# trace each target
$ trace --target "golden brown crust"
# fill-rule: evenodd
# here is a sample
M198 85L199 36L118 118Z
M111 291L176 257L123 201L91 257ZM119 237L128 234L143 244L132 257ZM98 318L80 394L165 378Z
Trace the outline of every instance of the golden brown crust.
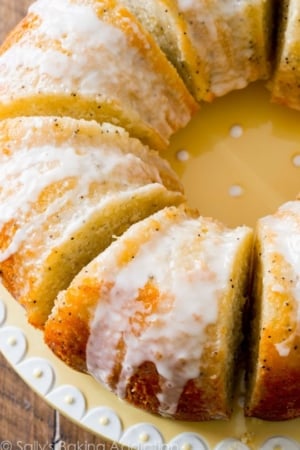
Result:
M278 15L279 19L278 26L279 30L277 34L278 39L276 48L275 63L274 70L269 85L271 93L271 98L272 102L298 110L300 110L300 78L299 61L300 43L299 39L300 35L299 30L300 10L298 0L282 0L277 7L279 11Z
M29 322L37 327L42 328L49 315L58 292L66 288L77 273L113 240L113 236L120 234L133 223L170 204L178 204L183 200L181 183L168 164L157 154L130 137L123 129L107 124L98 125L96 122L54 117L24 117L0 122L0 161L7 165L8 175L1 178L0 201L3 211L0 232L0 268L4 285L9 291L26 309ZM19 199L14 197L19 190ZM23 170L18 169L23 163Z
M271 334L273 330L266 329L261 337L261 341L264 342L263 350L259 356L258 364L260 368L259 373L259 378L251 399L251 403L246 406L245 412L246 416L257 417L266 420L274 421L292 419L300 416L300 388L299 384L300 374L300 338L295 338L291 352L288 358L284 357L280 357L277 350L273 344L269 343Z
M224 404L224 399L221 394L223 387L223 381L214 379L211 383L207 383L207 378L205 378L205 383L201 386L198 380L189 380L185 386L179 400L177 409L172 417L177 420L188 421L208 421L214 419L229 419L231 412L231 406ZM141 365L130 379L127 387L125 400L135 406L145 410L151 413L158 414L160 405L156 395L161 394L160 378L156 368L152 362L146 361Z
M294 330L295 324L289 324L291 307L295 309L292 298L276 294L272 296L273 307L276 312L269 325L263 328L260 337L257 377L251 401L246 408L246 415L259 417L269 420L281 420L300 416L300 388L298 384L300 377L300 337L294 337L288 357L279 355L276 345L288 337L289 332ZM69 288L61 303L58 298L57 305L45 328L45 341L55 354L74 369L86 372L86 348L90 333L90 324L102 286L87 278L82 285ZM182 420L209 420L213 418L227 418L230 414L230 398L223 395L227 388L221 376L201 373L198 379L189 380L183 389L174 418ZM143 31L139 25L123 7L116 7L116 2L107 0L104 8L98 7L98 15L108 23L115 25L127 35L132 45L144 54L149 53L155 71L166 73L174 93L181 92L181 98L192 115L197 110L197 106L193 99L185 90L181 80L172 77L168 61L156 55L157 49L150 37L142 39ZM41 327L40 311L36 303L35 277L22 264L28 257L32 257L34 251L30 250L22 255L14 254L0 264L1 270L5 275L3 281L8 290L25 306L30 310L29 321ZM126 390L125 400L152 413L159 413L160 377L155 365L149 361L144 361L130 379ZM47 114L60 113L64 114L70 111L69 101L82 113L81 104L86 102L86 98L74 94L65 98L63 94L53 99L50 94L49 99L45 94L39 108L35 112L42 113L46 104ZM132 317L131 324L142 330L149 315L156 311L160 291L149 281L140 291L137 300L144 303L147 313ZM0 56L17 44L28 31L32 31L40 25L40 18L31 12L7 38L0 50ZM121 338L118 345L118 355L109 382L113 390L119 377L124 356L124 342ZM3 250L8 246L10 237L16 233L18 228L15 221L5 224L0 235L0 246ZM6 113L19 114L21 105L25 114L34 114L28 105L32 103L32 98L14 102L11 110L7 108ZM36 203L35 210L42 210L49 199L57 194L57 190L52 187L43 192ZM151 127L145 130L141 124L138 133L146 133L142 138L148 142L155 142L158 147L166 145L163 139L152 134ZM98 118L96 111L101 108L97 102L88 99L87 115ZM295 78L283 72L281 82L290 90L291 86L295 86ZM107 106L106 112L101 117L106 119L117 112L125 127L127 118L122 117L122 111L116 111ZM211 365L219 363L224 354L220 353L215 357L206 349L203 358L209 357ZM273 100L289 105L287 97L277 99L274 92ZM182 118L172 123L174 130L180 128ZM170 176L170 186L178 189L177 182ZM29 287L30 295L22 296L25 285ZM3 154L10 155L11 148L3 148ZM95 6L95 1L85 0L85 3ZM274 273L278 278L283 272L278 273L274 265ZM129 253L124 256L124 265L129 257ZM47 42L40 41L40 45L47 47ZM274 259L277 263L281 256L275 255ZM69 0L77 4L79 0ZM50 264L45 270L52 269ZM60 109L56 107L61 102Z
M148 412L156 414L159 408L159 403L157 396L161 391L159 384L159 376L155 366L152 362L146 361L140 366L136 372L131 378L126 390L126 394L125 399L131 404Z
M46 324L44 331L44 338L46 343L56 355L74 369L85 372L87 370L86 365L86 345L90 333L89 326L90 319L97 301L100 285L90 284L88 279L86 279L86 284L73 289L69 289L62 304L55 309L55 313L50 316Z
M166 149L172 134L184 127L199 107L174 68L160 50L151 35L144 30L136 18L119 3L112 0L95 1L62 0L63 6L69 9L71 26L60 33L63 23L59 26L51 21L53 14L61 15L53 1L53 11L47 6L42 14L33 8L22 22L17 25L0 49L0 63L1 67L0 80L0 119L22 116L54 115L97 120L100 123L107 121L121 126L153 148ZM95 12L95 23L98 14L98 33L106 38L101 46L97 37L94 43L84 47L87 34L80 35L81 26L77 33L69 30L76 27L77 16L73 12L73 5ZM121 53L114 39L108 41L107 25L115 28L118 38L126 50ZM106 71L99 70L100 65L94 61L105 60ZM56 26L57 30L55 37L46 31ZM52 68L57 58L60 62L57 73ZM135 62L128 63L125 54L131 55ZM139 64L139 72L143 75L136 76L135 64ZM24 54L19 63L15 65L20 53ZM69 40L66 46L66 35L70 32ZM145 81L148 74L149 82ZM157 114L152 113L157 108Z
M241 318L244 305L244 292L247 282L247 268L252 239L252 231L246 228L235 233L211 219L195 217L195 212L185 208L168 207L132 227L78 274L68 289L59 295L53 312L45 327L45 340L54 353L75 369L86 370L111 390L130 403L149 412L180 420L197 421L229 418L232 410L232 387L236 361L234 356L241 338ZM203 300L199 290L199 300L186 298L190 323L182 322L182 310L178 311L178 304L182 303L171 290L168 275L165 283L157 274L151 258L144 260L145 251L154 245L155 258L163 271L176 261L187 269L189 283L201 276L201 264L194 267L194 257L207 267L203 250L210 241L212 235L214 243L229 239L233 245L232 264L228 273L228 286L221 295L218 290L215 298L217 310L216 322L200 325L206 316L200 312ZM199 346L194 341L198 333L202 337L200 353L190 359L186 346L194 348ZM171 238L174 247L170 262L165 252L168 252L165 241ZM167 358L172 360L170 368L164 352L171 352L170 336L174 336L174 360L172 351ZM210 280L215 280L218 276L212 269L203 269ZM178 370L180 382L165 374L174 369ZM188 255L180 238L185 229L187 235ZM147 342L148 355L139 348L139 342ZM182 275L181 269L173 267L174 277ZM191 335L186 329L193 323ZM187 287L186 296L192 295ZM198 374L192 378L191 370ZM177 345L181 356L177 356ZM171 332L166 332L169 325ZM127 278L132 281L127 284Z
M124 0L126 6L141 22L154 38L169 60L175 67L190 91L199 103L200 102L210 97L208 81L205 71L205 63L200 56L192 44L188 31L188 25L178 7L178 4L172 0L161 0L141 2L140 0Z
M0 56L20 41L25 33L29 30L32 30L40 25L40 19L36 14L32 13L28 13L26 17L23 18L7 36L3 42L0 47Z
M181 420L194 421L195 419L199 421L206 421L216 419L229 419L232 412L232 405L228 403L221 393L224 389L224 378L221 376L210 381L207 377L204 382L200 384L198 380L191 380L187 383L181 396L176 414L176 418Z
M284 223L286 227L286 237L296 232L291 227L293 214L297 222L297 217L292 208L285 211L278 212L272 216L261 219L258 224L254 255L254 271L252 302L252 320L249 326L251 337L249 354L250 358L247 377L247 391L245 412L246 416L275 421L300 417L300 338L297 331L298 327L298 302L295 297L294 289L296 284L294 269L287 259L287 255L283 252L284 244L277 244L278 234L278 223L282 223L280 230L284 230ZM285 239L284 232L281 239ZM283 222L287 217L287 222Z

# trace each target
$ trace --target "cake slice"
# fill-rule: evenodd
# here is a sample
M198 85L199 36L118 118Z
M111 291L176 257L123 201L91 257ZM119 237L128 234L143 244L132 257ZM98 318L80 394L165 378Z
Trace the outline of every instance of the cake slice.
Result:
M88 372L121 398L150 412L177 419L192 421L229 418L232 407L232 395L236 370L236 360L241 339L241 324L247 286L249 262L252 244L252 230L246 227L228 229L222 224L181 207L167 207L131 227L77 275L66 291L60 293L45 327L45 341L55 354L75 369Z
M300 287L299 275L300 271L300 201L291 201L281 206L275 214L261 218L258 222L255 248L253 290L252 322L250 328L252 337L251 344L251 357L248 370L247 381L246 415L268 420L282 420L294 418L300 416Z
M300 30L299 26L300 16L300 4L298 0L282 0L280 7L280 16L279 37L277 47L276 63L274 72L270 85L272 102L281 104L300 111L300 68L299 64L300 58Z
M50 115L89 119L94 119L100 122L106 121L126 128L129 132L154 148L161 149L167 146L170 136L188 123L198 106L174 68L169 62L152 37L141 25L134 15L116 1L112 0L37 0L30 8L27 16L8 37L0 49L0 119L18 116Z
M209 100L208 83L208 76L205 67L205 61L200 58L195 47L192 43L188 33L188 29L187 24L182 15L179 11L177 1L171 0L120 0L141 22L144 27L149 31L168 58L175 67L192 94L198 101Z
M233 90L244 88L251 82L261 79L267 79L270 75L271 64L270 66L273 22L273 0L201 0L195 1L177 0L179 10L186 22L189 36L200 57L204 63L209 81L210 98L219 97Z
M74 276L118 235L133 223L166 206L180 203L184 200L180 181L165 161L134 138L130 138L123 129L107 124L99 125L95 122L65 118L37 117L33 118L16 118L0 122L0 268L4 285L19 302L26 307L29 323L41 328L50 313L57 293L68 286Z

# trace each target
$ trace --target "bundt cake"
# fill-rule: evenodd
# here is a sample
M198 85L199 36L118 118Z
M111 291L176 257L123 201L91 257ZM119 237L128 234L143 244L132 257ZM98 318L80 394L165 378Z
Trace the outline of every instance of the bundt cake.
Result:
M3 284L25 308L30 323L43 329L45 341L54 353L74 369L89 373L120 398L149 412L181 420L227 419L230 415L241 340L244 311L250 314L247 379L246 415L271 420L285 419L300 416L300 378L299 283L300 200L284 204L277 213L259 220L252 263L253 231L245 225L231 229L215 220L201 216L187 207L180 181L167 162L149 148L164 149L173 134L188 123L202 100L209 101L257 80L270 78L274 15L278 3L273 0L36 0L24 19L7 38L0 49L0 268ZM296 0L284 1L280 4L281 20L278 53L275 72L271 82L272 100L297 108L300 104L298 71L300 6ZM245 302L250 290L251 300Z
M1 166L0 185L0 268L4 285L26 308L29 322L38 327L42 327L49 314L58 291L67 287L74 275L111 242L115 235L119 235L131 224L166 206L181 203L183 199L181 183L165 161L134 138L130 138L124 130L109 124L99 125L95 122L67 118L39 117L0 120L0 162Z
M300 201L291 201L282 205L275 214L264 217L258 221L254 255L253 300L251 331L251 359L248 372L246 415L269 420L282 420L300 416L300 321L299 310L300 292L299 288L300 240Z
M279 33L275 67L271 82L269 84L271 91L271 95L272 101L295 109L300 110L300 69L299 65L300 45L300 30L299 26L300 16L300 4L298 0L282 0L280 7L280 31Z
M95 119L100 122L106 121L121 126L154 148L165 148L172 133L186 125L198 107L174 68L169 62L149 33L145 31L136 18L124 7L113 0L39 0L30 7L27 16L8 37L0 49L0 119L18 116L49 115L67 116L86 119Z
M241 320L247 286L247 276L252 243L252 230L246 227L230 229L212 219L200 217L182 207L167 207L131 227L77 275L67 290L60 293L52 313L45 326L45 340L52 350L67 363L77 369L87 371L120 397L139 407L155 413L183 420L202 420L227 418L231 411L237 347L241 339Z

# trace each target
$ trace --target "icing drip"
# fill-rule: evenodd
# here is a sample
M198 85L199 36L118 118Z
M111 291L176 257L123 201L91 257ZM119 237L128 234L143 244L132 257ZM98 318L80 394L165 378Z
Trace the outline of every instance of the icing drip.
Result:
M87 347L87 363L89 372L104 384L109 385L109 380L117 359L122 353L122 366L115 390L121 398L125 398L128 381L143 362L148 361L154 363L160 378L160 392L157 396L160 403L160 413L164 415L174 414L183 389L188 380L197 378L200 373L200 360L207 337L206 332L207 326L216 322L218 314L218 306L220 299L227 289L233 260L242 231L206 232L201 238L201 222L193 219L170 225L166 219L158 231L152 230L149 241L144 242L132 259L125 265L118 267L113 247L90 266L89 275L95 270L100 281L105 279L105 284L100 293L101 297L91 324L90 335ZM117 241L116 253L126 251L126 240ZM135 226L126 234L127 238L143 231L137 231ZM146 289L147 297L142 296Z
M160 176L155 166L151 166L133 153L127 153L118 147L118 139L115 134L111 137L112 142L101 143L100 139L94 142L82 142L70 139L60 145L54 144L46 144L34 145L31 141L34 128L23 137L21 148L15 148L7 156L4 152L0 156L1 163L0 182L1 189L0 194L1 208L0 229L9 223L13 222L17 225L14 234L9 236L8 246L0 252L0 261L4 261L20 249L21 245L38 247L39 235L48 222L51 226L51 241L53 245L55 235L57 243L62 242L65 238L78 228L89 215L95 211L95 202L100 206L109 200L117 191L120 195L142 185L149 183L161 182ZM56 183L60 183L60 194L51 200L42 201L41 196ZM89 192L94 183L101 191L103 196L98 195L96 199ZM65 217L66 220L51 220L55 215ZM33 120L33 124L38 125L38 119ZM34 222L29 218L34 215ZM48 247L43 245L44 252ZM112 128L112 132L118 129ZM85 198L84 203L81 199Z
M189 35L197 52L206 63L206 67L211 83L212 92L217 96L223 95L230 90L244 88L248 83L248 77L251 76L251 64L248 63L257 56L255 53L257 45L251 45L251 38L254 42L258 37L253 35L253 26L249 17L250 14L257 14L256 8L261 8L260 2L249 5L248 0L224 0L220 1L216 0L210 1L209 4L204 0L178 0L178 6L179 10L184 16L188 24Z
M177 81L175 75L168 64L166 71L158 69L158 63L152 56L151 41L138 27L134 19L123 16L121 25L116 18L114 25L97 16L97 5L72 2L68 0L39 0L31 6L29 11L37 17L32 26L17 42L0 56L0 90L1 102L9 104L13 98L31 95L74 95L83 96L86 100L106 103L118 111L126 111L133 121L140 119L167 139L173 132L173 127L180 126L181 116L183 125L190 119L191 111L183 99L173 94L177 85L172 82L172 73ZM6 81L10 77L15 90L8 91ZM157 108L157 99L160 99L160 108ZM126 23L127 30L121 28ZM21 86L26 86L25 91ZM118 10L114 13L118 16Z

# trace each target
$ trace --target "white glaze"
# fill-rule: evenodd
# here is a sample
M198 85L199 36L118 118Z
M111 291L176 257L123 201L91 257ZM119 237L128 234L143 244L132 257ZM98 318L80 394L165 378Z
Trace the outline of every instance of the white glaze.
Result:
M196 219L170 220L164 210L150 219L134 226L121 238L93 262L87 270L91 277L96 276L99 281L113 284L110 288L104 286L99 296L101 297L91 324L90 336L87 347L87 363L89 371L102 383L107 384L115 363L118 343L122 337L126 349L118 382L115 389L119 397L124 398L128 381L138 367L145 361L153 361L161 378L160 382L161 392L157 397L160 403L160 413L167 415L176 413L178 400L187 381L199 377L201 356L206 338L206 329L208 325L217 322L218 303L228 286L232 262L239 243L245 234L245 229L223 230ZM142 302L136 300L140 291L150 279L159 290L160 299L157 311L150 313ZM133 259L120 268L118 264L118 258L134 236L145 234L144 242ZM209 232L201 237L197 237L207 225ZM145 316L145 327L141 326L139 320L140 316ZM147 229L152 220L154 220L149 236ZM159 222L159 231L154 230ZM176 352L174 352L174 342L176 342Z
M291 279L293 282L289 289L297 303L297 307L295 320L297 324L295 333L300 335L300 279L299 275L300 271L300 201L291 201L282 205L276 214L264 217L260 219L261 232L269 236L264 251L267 254L277 253L283 256L285 261L289 265L291 272ZM266 286L270 286L273 292L288 293L283 286L274 279L272 272L265 274L263 282ZM289 355L294 337L294 333L292 333L287 340L274 344L278 352L282 357Z
M45 35L48 39L60 42L64 51L53 51L36 47L19 47L19 53L12 49L15 63L18 68L18 55L22 65L39 70L41 74L47 74L54 78L63 79L63 84L70 83L68 89L70 90L75 79L81 80L79 89L87 93L101 92L102 85L109 75L111 86L119 81L119 67L115 64L107 64L110 60L109 55L120 57L123 52L128 51L128 45L126 37L123 32L116 27L99 20L93 8L88 5L74 3L70 5L69 1L61 0L52 0L50 4L47 0L39 0L31 6L29 10L41 17L41 24L38 31L41 36ZM107 53L107 59L104 65L104 48ZM133 56L130 52L128 58ZM90 61L92 53L94 58Z
M286 63L285 58L290 56L290 52L297 41L298 31L300 12L300 6L298 1L291 1L286 13L287 17L285 34L283 43L284 43L282 50L281 56L281 60L284 64Z
M205 61L205 65L211 84L211 90L214 95L220 96L234 89L240 89L245 87L251 79L252 64L251 59L255 54L253 49L249 44L249 40L257 39L256 31L249 20L249 2L245 0L221 0L200 0L196 1L190 0L178 0L178 8L184 15L188 24L189 35L200 57ZM251 7L256 15L258 7L261 13L261 23L256 24L258 30L263 22L263 7L260 1L251 1ZM264 49L265 43L255 41L255 45Z
M59 145L53 142L53 136L44 142L52 142L34 146L35 125L41 126L40 120L31 119L30 124L32 128L27 133L21 143L13 144L13 151L10 155L0 154L2 169L0 175L0 195L1 207L0 228L10 221L15 220L19 227L11 239L8 247L0 252L0 260L3 261L19 250L21 246L32 246L33 240L38 250L39 234L41 229L54 214L63 214L66 220L52 225L52 229L49 238L53 245L55 238L58 244L67 236L77 229L85 218L95 211L95 200L89 200L89 190L92 183L103 185L103 197L97 200L99 206L109 203L116 190L119 195L126 195L140 185L145 185L145 190L147 182L161 183L161 178L154 163L152 167L141 158L148 158L145 148L139 148L133 153L129 152L131 143L127 142L128 154L123 150L124 144L114 132L119 129L109 126L103 126L103 130L113 134L111 138L105 137L101 140L100 127L94 140L77 142L70 130L70 139ZM43 211L38 213L33 211L33 207L45 188L57 182L67 181L71 179L77 180L75 184L60 196L51 201ZM28 219L31 213L35 216L34 223ZM64 213L65 205L69 205L69 209ZM87 199L83 202L79 200L82 196Z
M76 4L67 0L39 0L30 7L30 12L36 14L41 20L37 27L22 36L20 40L4 52L0 57L0 101L8 104L12 98L38 94L54 95L75 93L91 100L108 102L116 108L122 110L133 120L141 120L157 130L166 140L182 120L182 127L190 120L191 114L190 109L180 96L175 97L173 80L179 80L169 66L170 73L157 70L151 56L147 54L150 45L146 38L133 22L128 25L137 32L136 36L139 42L136 46L118 26L111 25L98 17L92 4ZM14 88L8 91L6 81L9 77ZM182 83L180 90L187 94ZM157 108L157 99L159 99L159 108ZM46 41L47 45L41 43Z

